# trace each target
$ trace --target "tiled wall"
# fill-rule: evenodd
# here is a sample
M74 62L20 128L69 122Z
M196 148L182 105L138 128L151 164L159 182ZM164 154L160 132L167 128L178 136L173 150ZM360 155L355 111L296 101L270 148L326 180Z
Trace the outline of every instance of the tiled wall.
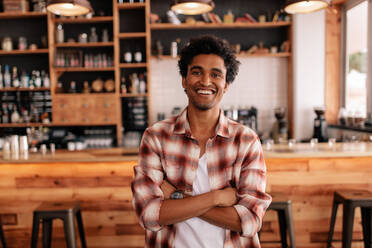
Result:
M250 58L239 58L241 64L239 74L225 95L222 104L222 108L237 107L246 107L255 106L258 110L258 123L259 131L267 133L270 132L273 123L275 119L273 109L279 106L287 106L287 89L288 67L288 58L264 57ZM164 112L166 117L170 116L172 110L175 106L184 107L187 105L187 98L183 90L181 83L181 78L179 74L176 59L151 59L151 120L156 121L158 112Z

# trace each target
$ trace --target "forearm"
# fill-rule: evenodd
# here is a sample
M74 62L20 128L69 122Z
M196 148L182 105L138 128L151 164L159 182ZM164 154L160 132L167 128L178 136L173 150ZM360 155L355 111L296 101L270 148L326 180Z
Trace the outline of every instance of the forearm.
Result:
M208 193L176 200L164 200L160 208L159 219L159 225L168 225L177 223L195 217L199 216L205 213L209 210L216 206L214 194L213 192L208 192Z
M237 232L241 232L241 223L240 218L237 212L234 207L214 207L209 210L203 214L198 217L212 224L226 229L228 229Z

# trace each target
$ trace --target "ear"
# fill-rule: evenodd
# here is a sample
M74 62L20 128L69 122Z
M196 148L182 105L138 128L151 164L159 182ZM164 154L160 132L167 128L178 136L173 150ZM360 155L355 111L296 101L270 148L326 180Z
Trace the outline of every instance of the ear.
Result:
M228 90L229 86L229 82L226 82L224 88L223 92L226 93Z
M184 77L182 77L182 86L185 90L186 86L186 78Z

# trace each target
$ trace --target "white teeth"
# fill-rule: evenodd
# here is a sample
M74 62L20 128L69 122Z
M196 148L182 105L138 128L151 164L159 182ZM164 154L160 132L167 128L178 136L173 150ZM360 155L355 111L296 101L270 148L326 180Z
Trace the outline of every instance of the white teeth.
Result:
M210 95L214 93L210 90L198 90L197 93L200 94Z

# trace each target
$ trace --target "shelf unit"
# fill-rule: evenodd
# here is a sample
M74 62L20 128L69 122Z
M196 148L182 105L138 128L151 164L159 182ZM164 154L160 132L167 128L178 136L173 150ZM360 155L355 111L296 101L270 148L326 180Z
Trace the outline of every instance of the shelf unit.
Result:
M54 46L57 47L110 47L114 46L114 42L94 42L86 43L70 42L67 42L63 43L58 43Z
M234 23L230 24L220 23L210 23L182 24L178 25L167 23L156 23L150 24L149 18L150 14L150 5L167 4L148 0L143 3L120 3L116 0L112 0L112 13L107 13L103 16L97 16L90 18L58 18L51 14L30 12L22 13L0 13L0 22L4 19L46 18L47 25L48 47L34 50L14 50L10 52L0 50L0 58L15 55L48 55L48 65L51 84L51 88L40 88L30 89L16 88L0 89L0 92L33 91L50 91L53 105L62 98L74 99L87 98L97 99L101 97L110 97L115 100L114 108L118 116L116 122L108 124L102 124L102 126L109 125L116 127L116 138L119 146L122 139L123 116L122 101L143 98L147 98L147 111L151 114L151 82L150 59L179 59L167 55L157 56L151 56L151 39L156 32L163 32L167 35L188 32L192 34L199 32L234 32L238 33L250 30L265 30L269 32L279 29L288 29L288 39L291 40L292 22L281 21L277 22L253 23ZM55 89L60 78L70 74L79 76L102 75L112 75L115 82L115 88L114 92L105 93L75 94L75 98L71 97L71 94L57 94ZM53 63L55 54L57 49L81 49L85 51L94 50L113 50L113 66L104 68L66 67L54 67ZM112 25L109 31L113 41L107 42L85 43L71 42L55 43L55 36L56 24L63 24L64 27L70 25L72 29L80 31L79 25L92 26ZM121 77L126 73L138 72L136 71L147 72L147 94L121 93L120 88ZM293 92L292 77L292 52L285 53L281 52L273 54L237 54L239 58L275 57L288 59L288 115L290 126L292 126L292 108L293 102L291 98ZM139 63L124 63L122 58L124 53L122 43L139 43L143 46L142 55L145 59ZM89 126L89 123L52 123L48 126ZM30 125L45 125L43 124L21 123L19 127ZM5 124L0 127L14 127L18 124ZM127 30L121 30L120 26L126 26ZM148 123L153 123L148 114ZM66 32L64 37L69 37Z
M32 54L45 54L49 53L49 49L45 48L41 48L43 49L36 49L32 50L30 49L22 50L18 50L6 51L0 50L0 55L15 55Z
M38 127L42 126L45 127L49 127L53 125L51 123L45 124L47 123L13 123L1 124L0 122L0 128L16 128L33 127Z
M156 23L150 24L151 31L152 30L158 30L179 29L239 29L239 28L243 29L252 28L252 29L257 28L271 28L289 26L291 25L291 22L281 21L277 22L253 23L204 23L188 24L184 23L180 24L162 23Z
M12 19L29 18L33 18L46 17L47 15L47 13L35 12L4 12L0 13L0 19Z

